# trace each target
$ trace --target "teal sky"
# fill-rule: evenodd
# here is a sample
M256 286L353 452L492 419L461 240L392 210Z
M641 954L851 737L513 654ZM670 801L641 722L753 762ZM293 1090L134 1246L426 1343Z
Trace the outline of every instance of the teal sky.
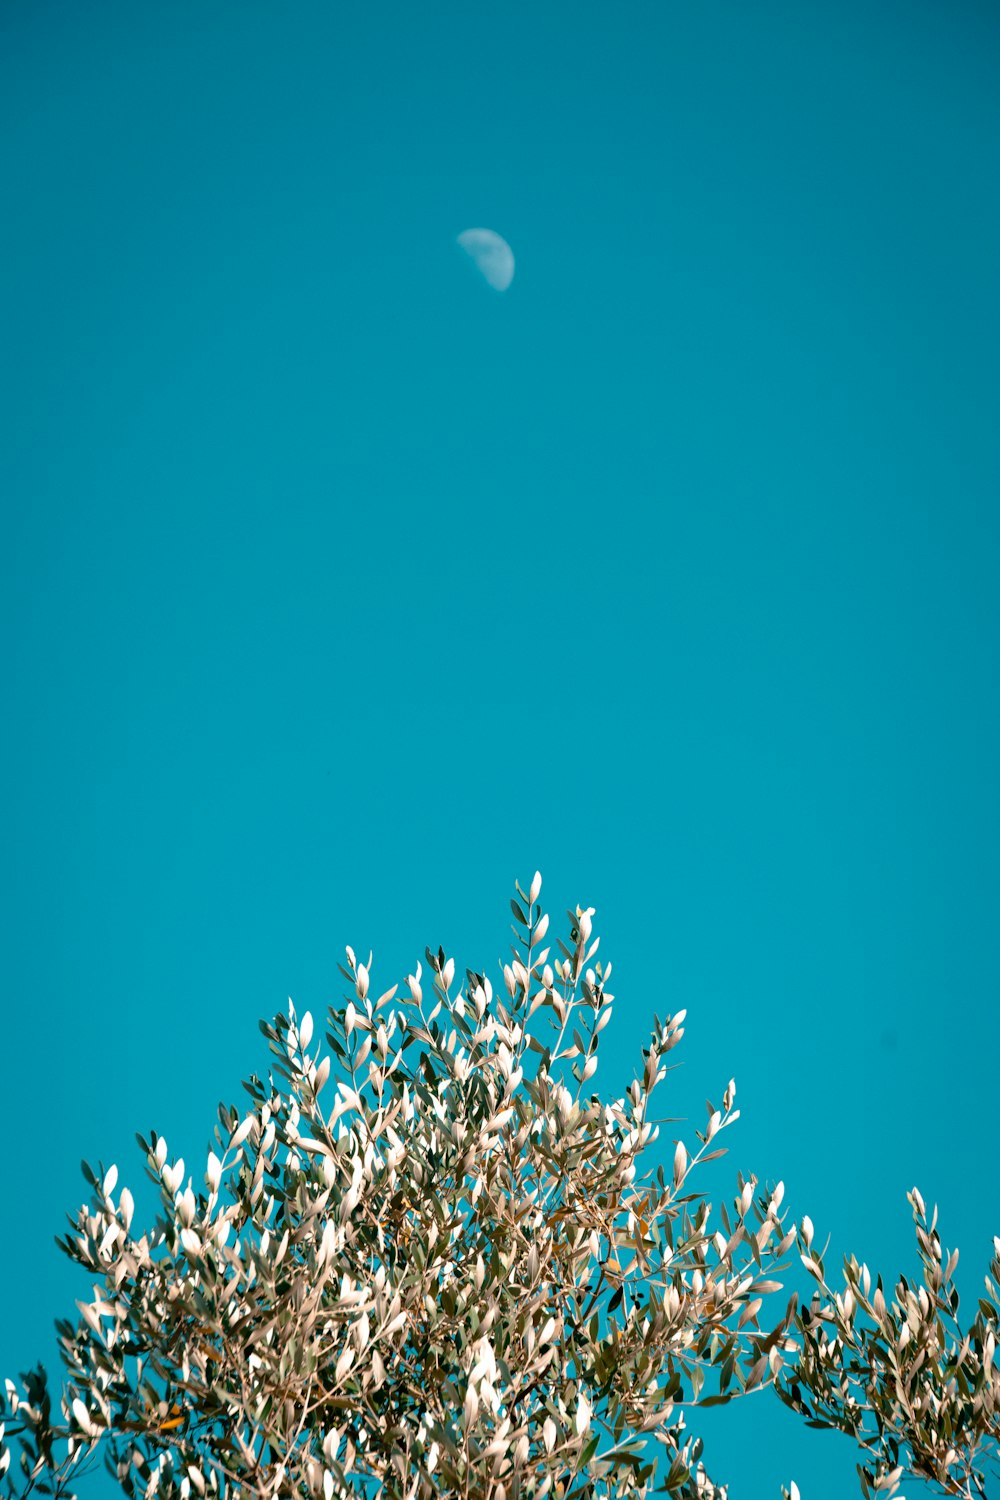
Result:
M970 1315L1000 1217L996 1148L1000 863L1000 520L1000 20L985 3L561 4L121 4L7 0L0 11L0 614L4 1084L3 1375L53 1353L52 1321L88 1291L52 1243L84 1195L80 1156L141 1176L134 1131L155 1128L194 1163L206 1150L217 1104L266 1061L257 1018L338 999L342 945L375 949L376 975L399 979L430 942L481 968L504 955L512 880L541 867L550 910L591 903L618 983L598 1087L622 1092L656 1012L690 1012L667 1104L695 1127L735 1073L743 1112L711 1194L734 1190L737 1169L785 1181L787 1206L891 1279L915 1266L907 1188L938 1204ZM713 1473L746 1500L796 1478L804 1500L842 1500L856 1482L850 1440L806 1431L767 1396L696 1419ZM505 294L477 279L454 237L482 224L507 237L518 267Z

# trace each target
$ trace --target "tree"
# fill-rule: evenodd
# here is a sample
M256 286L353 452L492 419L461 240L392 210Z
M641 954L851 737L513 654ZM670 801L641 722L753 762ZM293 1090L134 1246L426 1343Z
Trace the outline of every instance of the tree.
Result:
M880 1275L872 1286L871 1272L853 1257L844 1258L844 1293L834 1292L827 1283L823 1255L813 1247L814 1227L804 1216L799 1231L803 1263L818 1285L809 1307L804 1304L794 1320L797 1360L782 1371L775 1388L783 1400L815 1426L836 1428L851 1435L872 1461L858 1466L863 1496L894 1494L905 1476L927 1479L943 1494L971 1499L986 1496L983 1462L989 1458L996 1475L1000 1438L1000 1373L994 1367L1000 1299L1000 1238L994 1238L994 1255L975 1319L967 1330L958 1321L959 1295L953 1279L960 1253L944 1254L937 1230L937 1208L928 1223L923 1198L915 1186L907 1196L913 1212L923 1285L913 1285L900 1276L892 1301L886 1298Z
M20 1490L68 1495L87 1457L102 1450L127 1495L379 1495L421 1500L439 1493L507 1499L645 1494L657 1461L645 1452L650 1434L666 1450L666 1491L676 1496L715 1495L684 1424L682 1401L702 1396L706 1374L715 1372L714 1400L764 1384L778 1367L788 1313L765 1333L758 1322L763 1300L779 1287L768 1271L795 1239L781 1224L781 1197L740 1178L733 1207L714 1228L707 1204L689 1189L692 1171L721 1152L717 1137L738 1117L732 1081L691 1154L678 1139L671 1171L637 1175L641 1155L660 1133L650 1106L683 1029L684 1012L655 1025L631 1090L609 1105L584 1092L597 1071L600 1036L611 1019L610 969L597 962L591 908L570 913L570 940L550 962L538 877L512 903L517 940L498 995L484 974L470 970L456 993L454 960L428 950L432 995L425 999L421 969L373 1000L372 967L347 950L348 1000L330 1013L325 1052L308 1014L261 1023L273 1057L269 1079L249 1078L250 1113L223 1106L200 1191L157 1134L139 1141L163 1208L150 1232L134 1227L134 1199L113 1168L86 1172L94 1195L60 1245L100 1283L77 1323L57 1325L66 1375L55 1417L43 1368L7 1388L8 1439L18 1437Z
M57 1324L65 1378L55 1404L42 1366L6 1386L0 1425L0 1471L7 1494L67 1496L100 1453L128 1496L376 1497L404 1500L460 1495L471 1500L601 1500L660 1491L685 1500L724 1500L706 1473L683 1411L771 1385L813 1424L846 1427L876 1456L868 1487L892 1492L899 1460L943 1483L976 1454L955 1426L974 1417L985 1441L996 1412L991 1313L935 1386L917 1417L914 1394L932 1362L894 1361L855 1324L857 1306L869 1308L867 1271L853 1264L846 1298L829 1293L808 1220L785 1230L780 1182L770 1191L743 1177L717 1224L690 1179L738 1116L732 1080L691 1152L676 1138L670 1169L638 1170L664 1122L650 1113L669 1052L683 1036L684 1012L658 1020L631 1089L610 1104L587 1092L612 1010L611 966L599 963L590 907L569 913L569 936L551 959L538 875L512 903L516 941L498 993L477 970L456 990L454 959L428 949L428 997L422 969L373 999L372 966L347 949L345 1005L330 1009L324 1047L308 1014L261 1023L271 1051L270 1075L248 1079L249 1113L222 1104L201 1190L157 1134L138 1139L163 1209L146 1232L135 1226L135 1201L114 1168L84 1169L93 1193L59 1244L97 1283L77 1322ZM821 1288L810 1309L788 1306L762 1328L762 1307L781 1287L773 1277L796 1240ZM930 1312L906 1290L902 1311L914 1347L930 1348ZM861 1382L877 1432L864 1431L850 1381ZM879 1285L869 1307L885 1341L891 1328ZM910 1344L892 1322L896 1350ZM946 1296L952 1267L935 1285Z

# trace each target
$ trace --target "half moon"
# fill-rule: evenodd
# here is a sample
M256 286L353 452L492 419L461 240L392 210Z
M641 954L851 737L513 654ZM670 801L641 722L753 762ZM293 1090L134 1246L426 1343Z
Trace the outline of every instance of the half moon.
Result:
M473 261L488 284L498 291L505 291L513 279L515 267L514 255L508 243L495 231L484 228L469 228L457 236L457 243Z

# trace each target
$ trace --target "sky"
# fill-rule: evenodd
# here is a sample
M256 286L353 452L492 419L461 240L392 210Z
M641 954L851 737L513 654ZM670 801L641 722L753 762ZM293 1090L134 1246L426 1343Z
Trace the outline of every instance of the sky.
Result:
M936 1204L970 1319L1000 1219L995 1133L1000 891L1000 519L1000 19L988 4L833 0L793 3L347 3L142 5L7 0L0 10L0 690L4 1198L0 1280L8 1296L0 1375L54 1358L53 1322L90 1289L53 1243L85 1196L80 1157L142 1177L135 1132L155 1129L191 1161L207 1151L217 1104L267 1061L258 1019L340 1001L343 945L374 949L376 982L401 979L429 943L487 970L507 954L512 883L541 869L548 910L592 904L618 998L595 1085L611 1099L633 1078L656 1013L689 1011L665 1101L689 1136L735 1074L743 1114L705 1192L731 1197L739 1170L784 1183L791 1216L811 1215L832 1267L850 1252L892 1281L917 1269L907 1189ZM849 1438L810 1431L767 1394L692 1418L712 1473L736 1497L775 1496L794 1477L805 1500L839 1500L857 1487ZM517 270L506 292L489 286L455 242L467 227L491 227L513 247Z

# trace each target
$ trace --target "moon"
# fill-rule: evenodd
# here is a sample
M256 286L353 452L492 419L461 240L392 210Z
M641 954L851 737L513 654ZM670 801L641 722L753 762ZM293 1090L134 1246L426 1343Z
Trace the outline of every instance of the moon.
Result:
M472 260L483 277L490 286L499 291L505 291L510 285L514 275L515 265L514 255L508 243L495 231L485 228L469 228L457 236L457 243Z

